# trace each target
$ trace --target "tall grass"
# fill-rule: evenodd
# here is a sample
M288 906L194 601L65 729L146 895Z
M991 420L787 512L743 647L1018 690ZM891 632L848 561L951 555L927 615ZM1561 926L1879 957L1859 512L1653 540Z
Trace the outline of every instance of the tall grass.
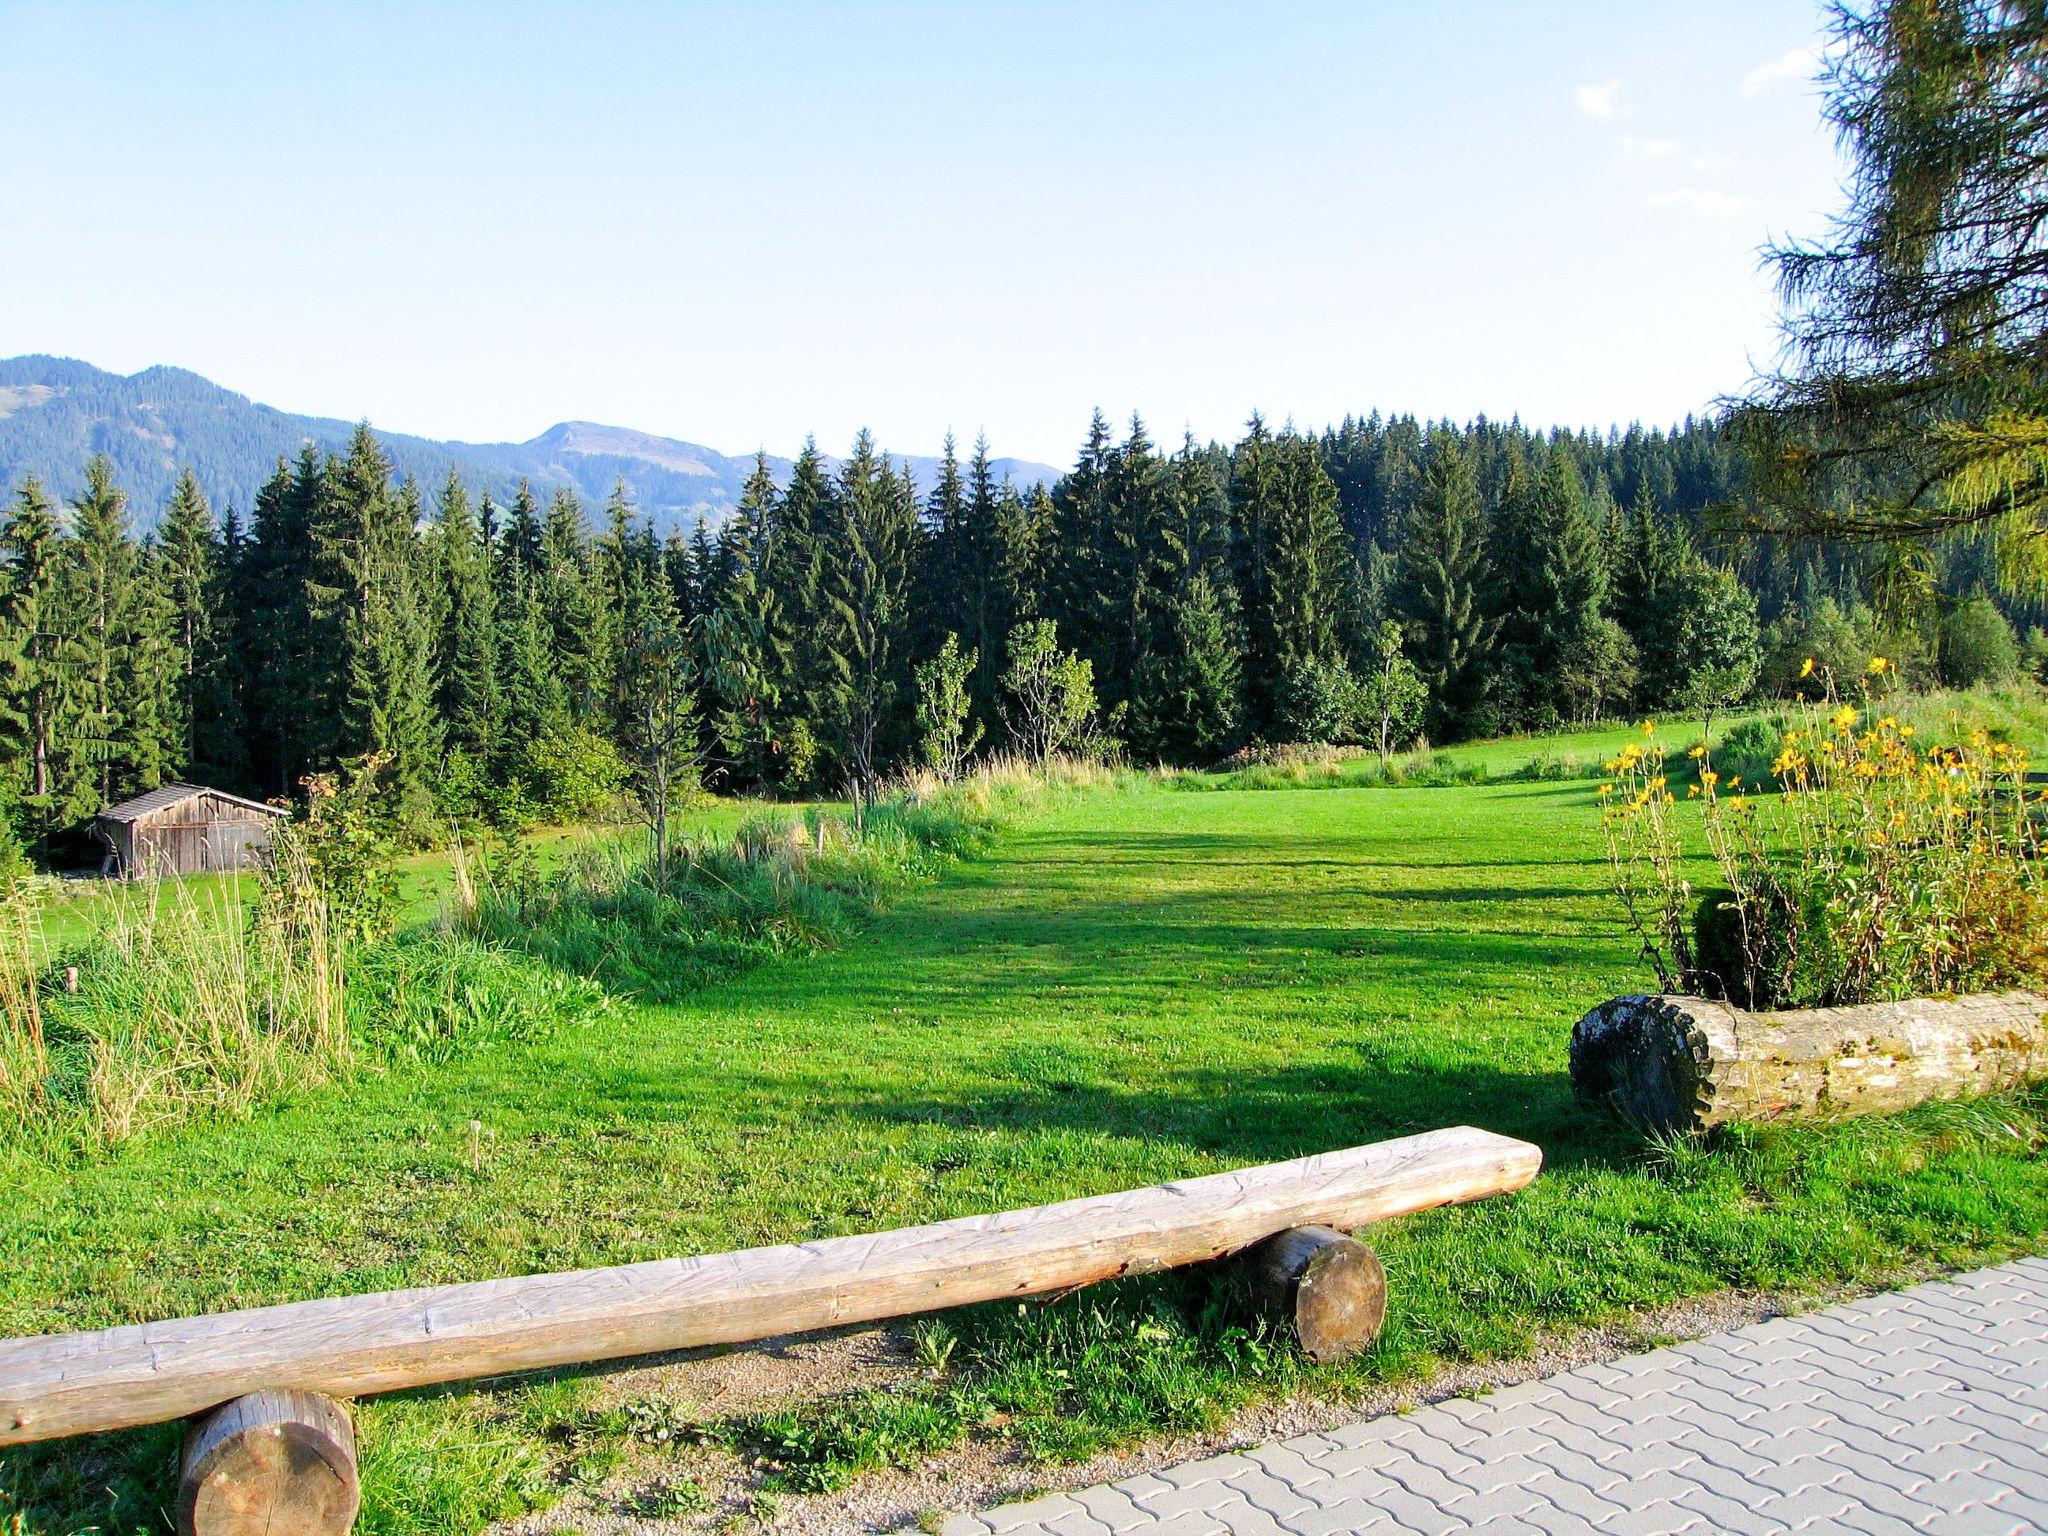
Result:
M444 923L450 931L529 951L551 964L615 990L653 1001L671 1000L781 953L834 947L875 914L891 895L981 848L1001 827L1062 793L1137 779L1131 774L1085 762L1058 759L1045 767L999 758L949 782L931 773L910 774L878 801L843 812L824 808L766 807L747 818L731 836L688 839L672 855L665 884L648 852L630 837L592 840L547 881L519 868L501 876L487 865L463 871Z
M49 1072L49 1056L37 979L46 965L32 888L24 885L0 892L0 1127L19 1133L39 1116Z
M21 892L0 901L0 1143L45 1156L109 1148L155 1130L202 1118L235 1116L344 1078L358 1061L440 1060L458 1050L603 1017L610 1001L588 981L549 972L531 959L444 934L416 933L353 941L344 936L319 875L295 841L281 838L254 909L227 893L162 881L115 889L104 921L87 944L52 960L31 897Z

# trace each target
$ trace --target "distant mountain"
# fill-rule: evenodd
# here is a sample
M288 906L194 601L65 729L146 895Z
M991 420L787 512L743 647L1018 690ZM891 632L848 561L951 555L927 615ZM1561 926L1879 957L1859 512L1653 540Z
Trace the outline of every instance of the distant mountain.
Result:
M353 422L293 414L253 402L190 371L158 365L124 377L69 358L25 356L0 360L0 492L9 492L32 472L57 496L71 495L92 452L107 454L140 528L153 527L181 467L192 466L219 512L231 503L245 514L279 455L294 456L308 440L322 450L343 448L354 429ZM526 478L543 498L559 485L572 486L594 512L621 476L659 533L725 516L753 468L753 455L730 456L699 444L597 423L570 420L522 443L474 444L377 431L399 474L415 475L431 495L453 465L475 491L487 491L502 504ZM1024 485L1058 478L1049 466L1008 458L993 461L996 472ZM898 456L927 487L939 460L930 456ZM778 481L787 476L789 460L770 457Z

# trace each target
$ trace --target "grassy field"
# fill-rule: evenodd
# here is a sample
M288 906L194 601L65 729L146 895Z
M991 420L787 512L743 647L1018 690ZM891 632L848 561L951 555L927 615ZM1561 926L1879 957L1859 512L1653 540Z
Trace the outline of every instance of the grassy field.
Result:
M44 930L51 948L58 949L84 941L111 918L120 903L132 899L141 888L94 878L52 881L49 901L44 910ZM394 874L402 920L411 923L429 921L447 899L453 886L453 858L446 850L413 853L396 861ZM677 837L730 835L757 808L760 802L707 798L678 817ZM247 905L255 900L258 882L253 874L190 875L178 882L182 892L200 904L231 899ZM524 834L520 842L532 851L537 869L552 870L574 849L594 836L591 828L545 827Z
M780 960L672 1006L629 1006L609 1025L362 1081L346 1092L140 1144L79 1167L11 1166L0 1194L0 1335L83 1327L305 1297L789 1241L1036 1203L1466 1122L1541 1142L1548 1172L1524 1195L1379 1228L1395 1298L1386 1337L1362 1363L1316 1372L1181 1277L1105 1287L1027 1316L995 1308L958 1319L946 1379L922 1395L860 1398L809 1414L704 1428L771 1457L770 1481L812 1488L994 1426L1034 1455L1073 1456L1139 1433L1203 1422L1256 1394L1425 1375L1435 1361L1524 1351L1545 1332L1724 1287L1811 1288L2039 1247L2048 1222L2047 1102L2040 1095L1823 1132L1765 1134L1660 1154L1577 1109L1563 1071L1570 1025L1593 1002L1646 984L1609 910L1590 783L1561 782L1402 790L1189 794L1161 785L1073 796L905 900L840 952ZM458 1531L544 1498L616 1424L586 1422L574 1384L395 1399L365 1408L367 1532ZM169 1429L9 1455L0 1472L31 1533L159 1529Z

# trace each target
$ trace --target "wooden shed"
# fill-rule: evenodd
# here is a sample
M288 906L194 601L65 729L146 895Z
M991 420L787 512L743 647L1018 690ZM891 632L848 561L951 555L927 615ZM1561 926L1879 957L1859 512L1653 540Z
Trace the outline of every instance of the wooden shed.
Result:
M201 785L174 782L106 808L96 817L95 830L108 849L101 873L129 878L244 869L269 845L275 821L289 814L286 810Z

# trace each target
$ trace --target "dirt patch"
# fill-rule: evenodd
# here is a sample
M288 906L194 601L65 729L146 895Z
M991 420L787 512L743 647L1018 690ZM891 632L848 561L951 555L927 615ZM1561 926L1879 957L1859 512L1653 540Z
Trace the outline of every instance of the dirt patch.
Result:
M763 1528L792 1536L842 1536L935 1526L947 1516L1024 1498L1126 1478L1174 1464L1498 1388L1922 1281L1948 1272L1931 1267L1895 1273L1885 1285L1795 1293L1721 1293L1646 1311L1613 1324L1556 1336L1520 1360L1451 1366L1426 1382L1340 1394L1306 1394L1260 1405L1205 1433L1164 1438L1069 1465L1031 1460L1000 1439L971 1440L909 1468L874 1472L833 1495L763 1495L761 1470L722 1448L637 1448L620 1471L595 1488L573 1493L552 1509L493 1527L496 1536L642 1536ZM873 1388L902 1389L922 1379L906 1329L874 1328L780 1340L720 1353L697 1352L611 1373L598 1389L603 1403L665 1402L699 1422ZM695 1513L672 1514L663 1509L663 1490L683 1482L702 1493Z

